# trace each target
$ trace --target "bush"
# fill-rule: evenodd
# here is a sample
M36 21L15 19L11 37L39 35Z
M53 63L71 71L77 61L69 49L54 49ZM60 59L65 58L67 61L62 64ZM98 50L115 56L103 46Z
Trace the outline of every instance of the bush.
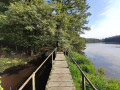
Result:
M11 52L11 49L9 48L2 48L2 50L1 48L2 52L8 52L6 53Z
M114 80L105 78L105 77L100 75L100 74L95 75L93 74L90 75L90 74L87 75L88 77L96 88L99 90L119 90L120 88L120 84L118 80Z
M74 60L79 64L84 64L91 65L92 64L90 60L91 59L86 58L86 56L82 55L78 54L80 53L73 52L71 53Z
M105 71L103 67L99 67L101 68L97 71L99 71L101 75L105 75Z
M96 70L94 66L92 65L80 65L81 69L87 73L94 74L95 74Z

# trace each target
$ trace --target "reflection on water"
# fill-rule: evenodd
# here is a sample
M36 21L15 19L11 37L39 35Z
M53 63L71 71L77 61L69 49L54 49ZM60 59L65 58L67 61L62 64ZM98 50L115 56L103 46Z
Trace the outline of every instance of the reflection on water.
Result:
M103 67L105 69L106 75L107 77L112 78L119 78L120 80L120 44L112 44L96 43L90 43L86 45L86 47L85 54L88 55L86 56L90 58L93 63L93 64L97 69L101 67Z

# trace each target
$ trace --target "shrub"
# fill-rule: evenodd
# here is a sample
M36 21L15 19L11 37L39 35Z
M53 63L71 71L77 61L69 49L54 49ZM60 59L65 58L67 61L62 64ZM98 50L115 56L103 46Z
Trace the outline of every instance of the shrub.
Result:
M7 53L11 51L11 49L9 48L2 48L2 50L1 48L2 52L7 52Z
M78 54L80 53L73 52L71 53L74 60L79 64L86 64L91 65L92 64L90 60L87 58L86 57L86 56Z
M89 79L90 79L93 84L94 86L95 84L95 87L99 90L119 90L120 88L120 84L118 80L114 80L105 78L105 77L100 75L100 74L95 75L93 74L89 74L87 75Z
M94 74L95 74L96 70L93 66L94 65L80 65L81 69L87 73Z
M101 75L105 75L105 71L103 67L99 67L101 68L97 71L99 71Z

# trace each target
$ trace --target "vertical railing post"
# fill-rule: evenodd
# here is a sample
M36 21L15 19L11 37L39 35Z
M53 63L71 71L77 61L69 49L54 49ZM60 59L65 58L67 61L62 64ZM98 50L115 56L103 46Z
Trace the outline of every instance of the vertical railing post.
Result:
M69 59L70 61L69 54L69 50L68 53L68 68L69 66Z
M63 50L63 55L64 53L64 48L62 48Z
M85 79L84 75L82 73L82 90L86 90Z
M33 73L32 80L32 90L35 90L35 73Z
M57 49L56 47L55 54L55 58L57 54Z
M65 49L65 56L66 54L66 47Z
M52 66L53 64L53 52L52 54Z
M56 49L56 56L57 54L57 47Z

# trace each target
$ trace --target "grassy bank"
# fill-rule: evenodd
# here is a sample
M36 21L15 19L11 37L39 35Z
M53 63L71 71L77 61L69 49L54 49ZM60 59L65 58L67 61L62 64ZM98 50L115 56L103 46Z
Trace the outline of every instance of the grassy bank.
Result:
M120 82L118 80L108 79L105 77L104 69L102 68L97 72L95 68L91 62L90 59L89 60L86 56L78 54L79 53L73 52L71 54L73 58L79 65L85 73L90 80L98 90L119 90L120 88ZM74 63L70 60L70 71L76 88L76 90L82 90L81 87L82 87L82 83L81 83L82 81L81 74L80 72ZM86 85L87 90L93 90L87 82ZM67 56L66 58L68 58Z
M24 59L26 58L22 59L18 58L17 57L15 58L1 58L0 61L0 72L2 72L6 69L14 66L26 64L28 64L26 63L30 61L34 59L31 57Z
M9 68L14 66L27 64L29 62L33 60L36 60L38 58L43 58L41 57L45 58L43 57L45 53L50 52L52 52L53 48L54 47L43 47L45 48L41 48L39 52L40 53L35 54L37 55L32 56L19 54L14 52L14 55L10 53L4 52L6 53L0 53L1 54L0 57L0 73L1 73L5 70Z

